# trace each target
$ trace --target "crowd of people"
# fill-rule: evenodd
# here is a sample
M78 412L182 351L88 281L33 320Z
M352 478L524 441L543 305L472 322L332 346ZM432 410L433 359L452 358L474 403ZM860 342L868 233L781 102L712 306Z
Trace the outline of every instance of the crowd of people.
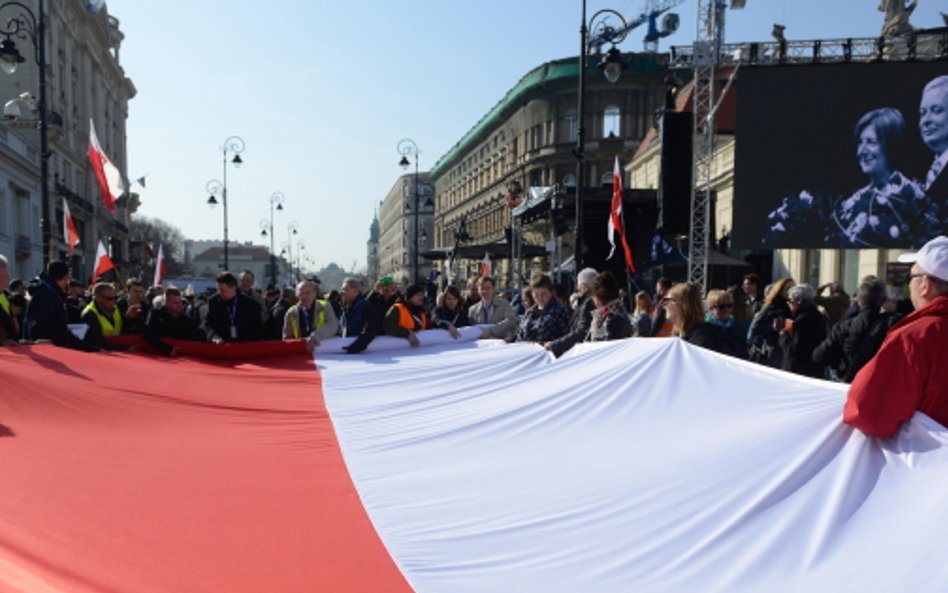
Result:
M125 349L108 337L124 334L140 334L157 351L168 356L175 352L162 338L207 341L213 343L275 339L306 339L311 347L336 336L357 337L347 352L361 353L376 335L405 338L411 346L418 346L418 331L440 327L457 339L460 326L480 325L483 337L538 343L558 357L580 342L640 337L677 337L714 351L809 376L850 381L881 345L888 329L908 309L888 299L884 281L872 276L863 279L852 302L838 282L815 288L784 277L763 289L756 274L745 275L742 285L710 290L705 299L697 286L659 278L653 295L642 290L630 298L612 273L587 268L577 273L575 294L569 295L547 275L538 273L512 303L499 295L495 280L488 275L468 281L465 291L450 285L430 304L423 285L410 285L402 292L391 276L382 277L368 292L357 277L346 278L339 290L324 295L312 280L301 281L295 289L258 291L252 272L222 272L217 278L217 292L207 297L173 287L147 289L138 279L130 279L120 292L112 283L98 282L87 291L71 280L67 264L54 261L30 286L15 280L4 294L0 340L50 340L57 345L89 351ZM86 327L77 333L76 323Z
M458 339L460 327L478 326L481 338L538 343L558 358L577 344L635 337L676 337L709 350L810 377L850 382L867 379L858 372L892 341L893 331L920 316L935 324L917 339L925 346L904 343L900 349L942 356L948 349L948 335L941 326L948 321L948 238L938 237L920 251L909 281L909 298L892 300L883 280L872 275L862 279L852 299L837 281L815 288L785 276L763 288L757 274L745 275L742 284L709 291L705 299L698 285L659 278L654 293L627 294L612 273L586 268L577 273L575 294L569 295L546 274L537 274L511 302L499 295L495 280L487 275L468 281L465 292L447 285L434 303L426 302L426 286L410 285L402 292L392 278L384 275L369 291L357 277L345 278L339 290L324 294L313 280L302 281L294 289L258 291L252 272L218 274L216 292L208 297L173 287L147 289L138 279L129 279L120 294L113 283L99 282L87 290L71 280L69 265L55 260L28 285L18 280L10 281L7 260L0 255L0 345L42 341L86 351L127 349L109 337L137 333L157 352L171 357L177 350L164 339L206 341L214 344L275 339L305 340L311 348L334 336L356 338L344 349L351 354L362 353L376 336L385 335L405 339L411 347L419 346L418 331L440 328ZM948 422L948 377L934 388L924 381L936 364L920 369L890 361L885 363L888 374L914 384L919 393L930 391L937 419ZM856 423L865 402L847 407L848 417ZM916 372L910 382L905 373Z

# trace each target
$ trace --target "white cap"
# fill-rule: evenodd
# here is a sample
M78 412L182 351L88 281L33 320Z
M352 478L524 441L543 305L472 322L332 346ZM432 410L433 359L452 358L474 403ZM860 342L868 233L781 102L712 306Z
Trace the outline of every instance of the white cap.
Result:
M948 281L948 237L944 236L940 236L931 240L927 243L917 252L904 254L898 257L898 261L902 263L917 263L922 270L929 275L944 281Z

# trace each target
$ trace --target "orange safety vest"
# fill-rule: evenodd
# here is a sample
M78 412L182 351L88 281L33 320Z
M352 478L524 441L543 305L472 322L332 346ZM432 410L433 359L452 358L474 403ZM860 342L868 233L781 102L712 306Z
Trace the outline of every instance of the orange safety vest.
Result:
M419 318L412 314L407 304L401 303L396 303L394 306L399 310L399 326L408 330L409 331L415 331L427 329L428 325L428 319L426 313L421 313ZM416 328L416 323L421 325L421 328Z
M673 334L674 324L666 320L659 329L654 335L656 337L672 337Z

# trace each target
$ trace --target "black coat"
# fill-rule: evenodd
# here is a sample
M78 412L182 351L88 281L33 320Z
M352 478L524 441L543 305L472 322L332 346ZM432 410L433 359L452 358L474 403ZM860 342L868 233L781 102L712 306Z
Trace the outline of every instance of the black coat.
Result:
M749 329L747 344L749 360L779 369L782 362L782 354L778 331L774 329L774 321L781 318L790 318L790 310L783 299L777 299L773 303L764 305L754 317Z
M349 305L344 305L340 324L343 336L348 337L357 336L356 340L349 346L344 348L349 354L356 354L364 351L374 338L382 333L382 321L384 313L380 313L380 306L384 305L384 301L378 293L373 293L377 298L379 304L375 304L360 296L356 301Z
M724 330L720 326L706 322L701 322L690 329L683 337L684 340L691 344L705 348L725 355L740 357L733 345L726 335Z
M463 327L471 325L469 319L467 311L458 302L458 308L452 311L443 307L437 307L432 311L430 324L432 328L448 329L450 324L456 327Z
M281 298L272 308L265 324L265 335L266 339L278 340L282 338L283 327L286 315L292 305Z
M65 293L45 274L40 274L28 288L31 298L27 305L22 331L25 338L31 340L51 340L55 345L85 351L97 351L96 347L79 339L68 329L66 312Z
M7 340L17 340L19 337L19 331L18 327L19 323L12 315L12 309L10 315L0 306L0 343L1 343ZM5 291L2 293L9 299L9 294Z
M160 307L149 312L143 331L144 339L157 351L167 356L171 354L173 347L160 339L163 338L196 341L205 341L205 334L200 331L194 321L187 314L183 313L176 318L164 307Z
M832 327L828 337L813 351L812 358L814 363L835 368L839 371L841 381L851 383L857 373L875 354L879 350L888 330L899 316L893 314L882 314L877 308L861 309L854 318L841 321Z
M203 327L208 340L213 341L214 336L219 336L228 342L241 342L261 340L264 338L262 315L259 304L253 299L238 293L229 301L224 301L219 294L215 294L208 302L208 313ZM234 326L236 330L236 339L231 336L231 317L234 313Z
M555 340L550 343L550 351L557 357L562 355L576 344L584 341L589 333L592 320L592 314L595 309L595 305L591 297L585 296L573 312L570 324L570 331L564 336Z
M825 365L813 361L812 354L827 336L827 320L813 303L807 303L800 306L793 318L793 327L792 332L780 332L780 344L783 350L782 369L799 374L816 378L824 378L825 370Z

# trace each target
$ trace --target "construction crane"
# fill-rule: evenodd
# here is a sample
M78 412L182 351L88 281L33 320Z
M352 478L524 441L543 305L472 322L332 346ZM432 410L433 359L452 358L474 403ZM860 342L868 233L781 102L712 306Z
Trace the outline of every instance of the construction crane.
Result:
M681 4L686 0L647 0L646 5L638 16L628 21L625 26L617 30L610 30L607 35L596 26L591 32L588 53L600 54L602 46L607 42L607 36L616 37L627 33L648 22L648 31L644 39L645 52L657 52L658 40L675 32L678 27L679 19L677 14L667 14L661 20L661 28L659 28L659 17L676 6Z

